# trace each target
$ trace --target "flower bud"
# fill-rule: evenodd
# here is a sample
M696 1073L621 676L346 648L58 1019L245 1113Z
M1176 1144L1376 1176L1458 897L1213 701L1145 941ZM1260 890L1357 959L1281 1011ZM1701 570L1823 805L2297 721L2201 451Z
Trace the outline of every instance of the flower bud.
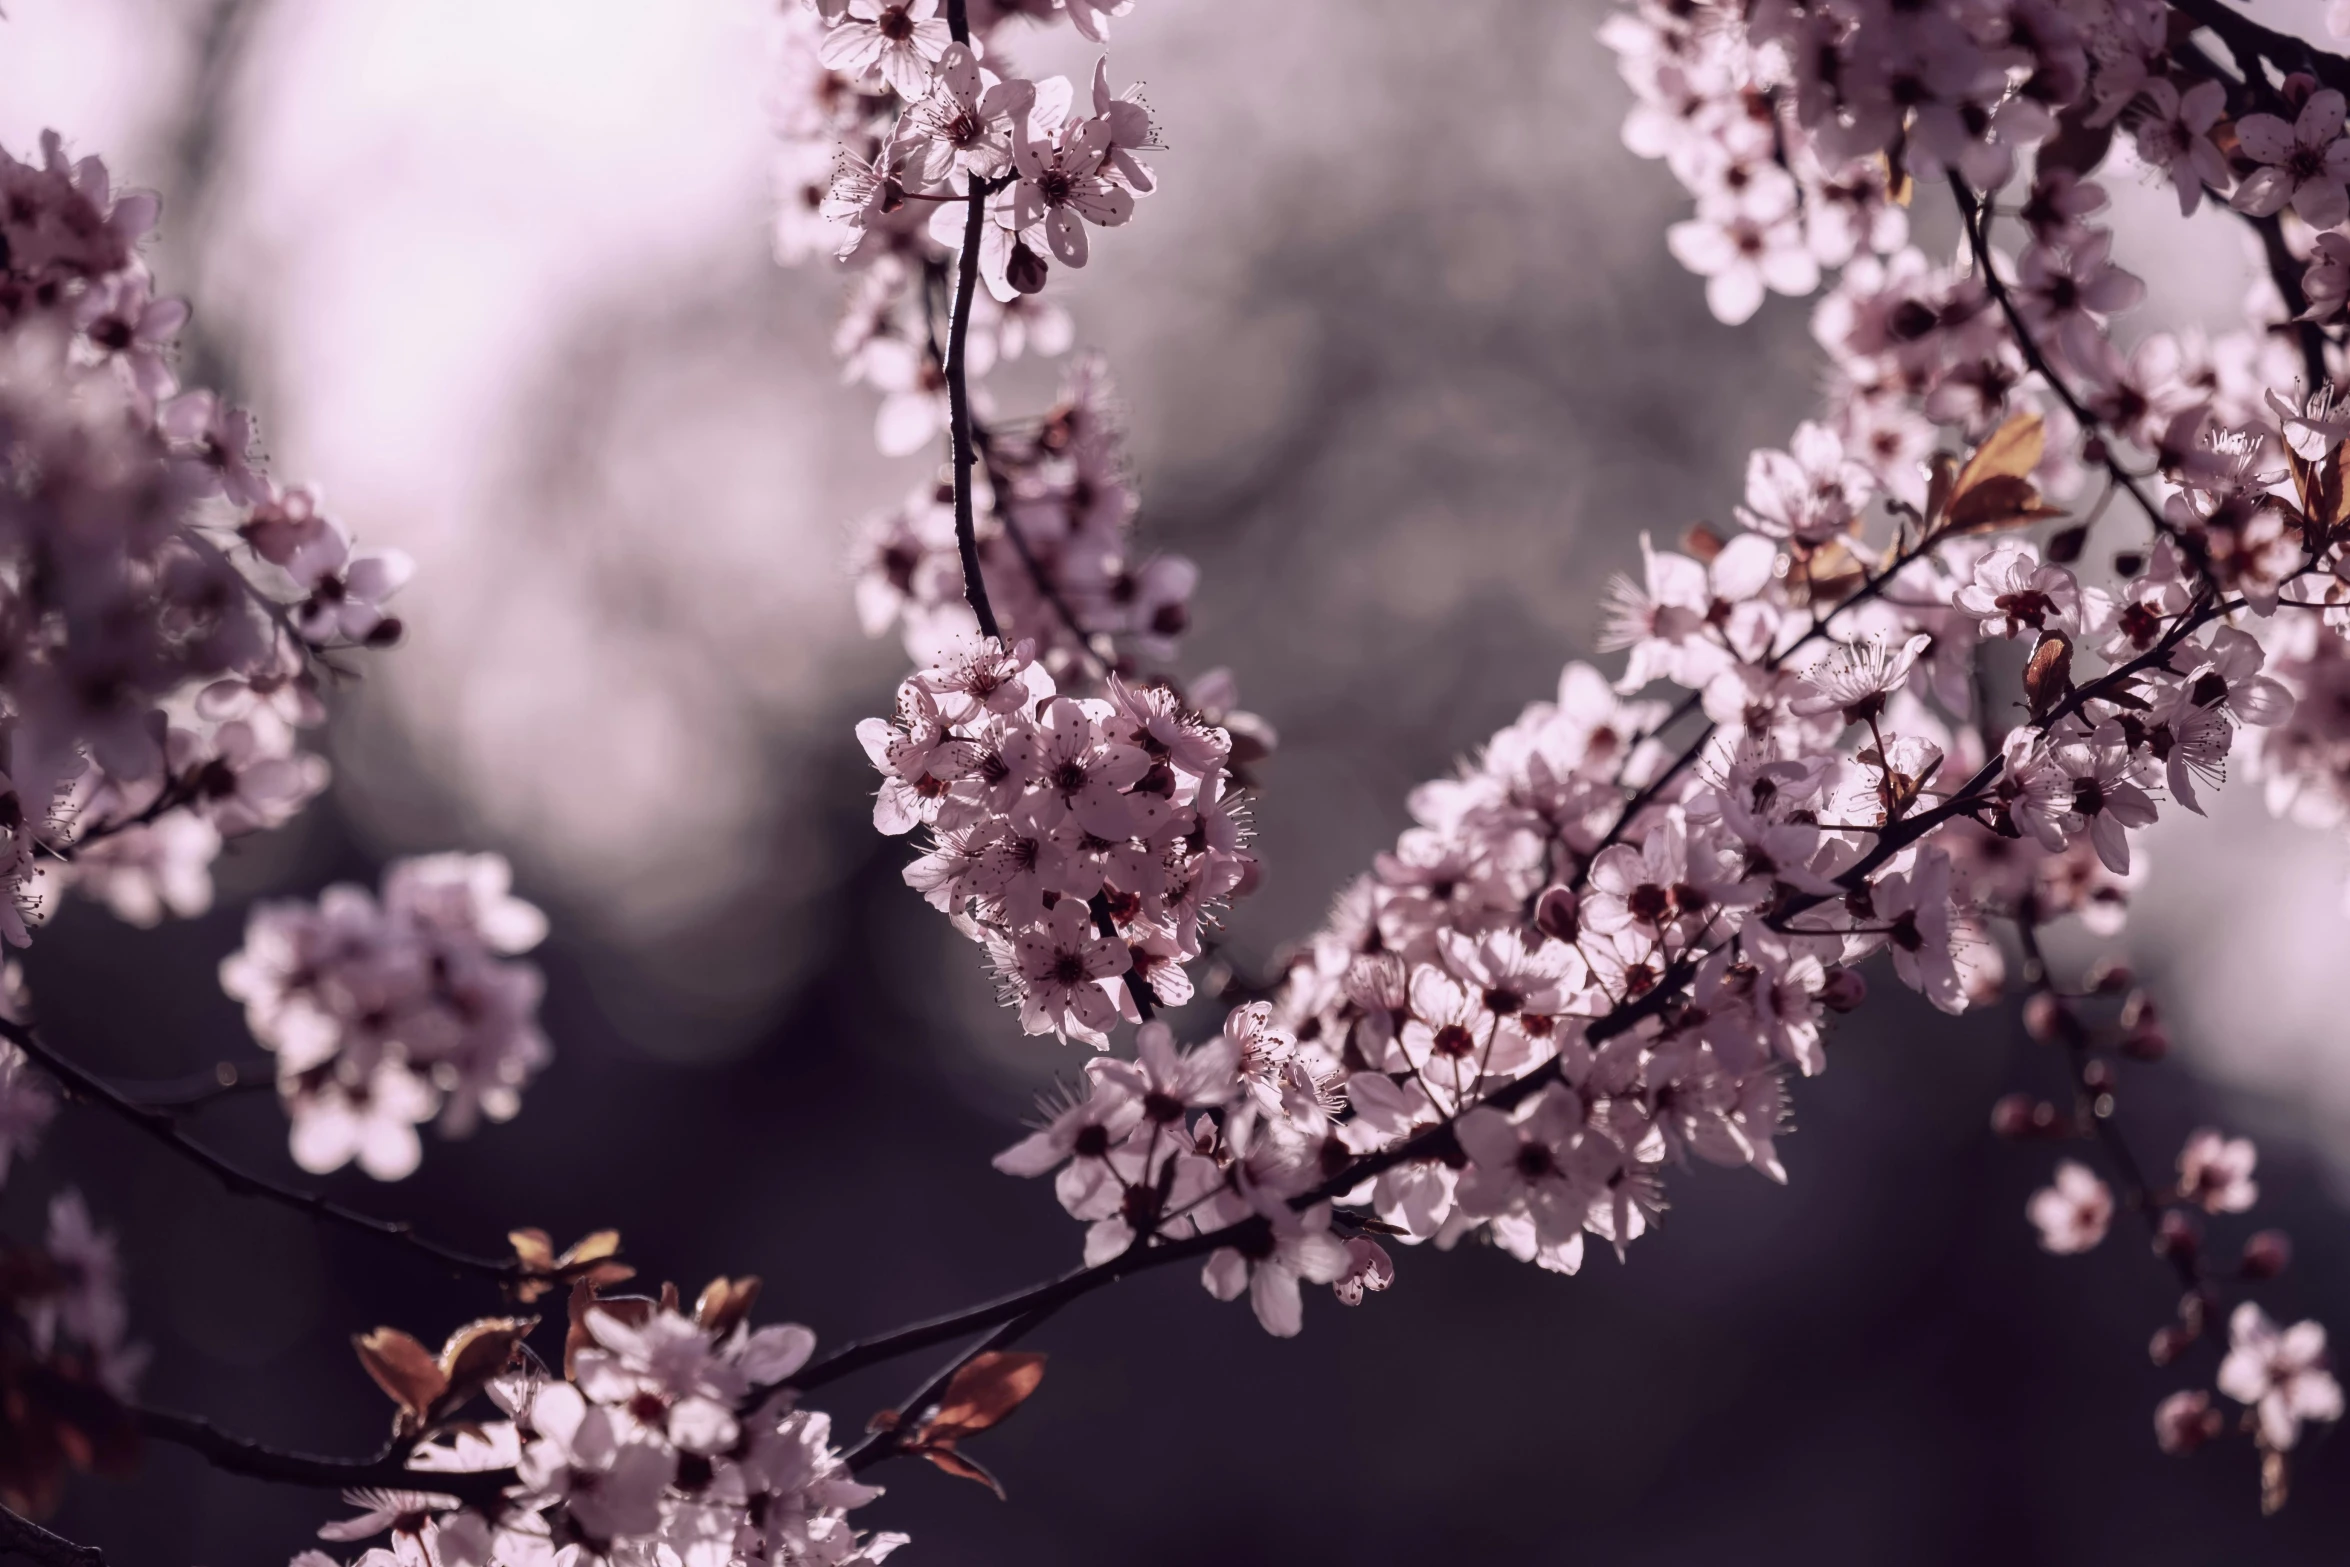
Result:
M1827 969L1824 984L1819 998L1823 1005L1838 1013L1848 1013L1857 1009L1866 999L1868 987L1864 978L1857 970L1841 966Z
M2057 997L2047 992L2037 992L2026 1000L2022 1018L2031 1037L2044 1043L2085 1044L2088 1036L2077 1015Z
M2157 1224L2153 1244L2154 1254L2166 1258L2193 1258L2199 1250L2200 1234L2195 1222L2184 1213L2174 1209L2164 1211Z
M2119 994L2130 989L2135 980L2134 972L2126 963L2117 959L2108 958L2097 961L2088 972L2087 981L2090 988L2099 994L2108 995Z
M2245 1244L2239 1267L2243 1278L2254 1280L2272 1279L2282 1273L2289 1264L2292 1250L2289 1236L2282 1230L2271 1229L2255 1233Z
M2011 1093L1998 1100L1992 1108L1991 1125L1994 1135L2011 1139L2023 1139L2034 1134L2034 1104L2030 1096L2022 1093Z
M2058 564L2070 565L2078 561L2085 545L2088 529L2084 526L2075 526L2058 531L2049 539L2045 552L2048 561Z
M1046 284L1049 269L1045 261L1023 242L1016 242L1007 261L1006 281L1019 294L1032 295L1042 291Z
M2166 1454L2182 1456L2193 1452L2206 1442L2220 1435L2224 1426L2223 1416L2212 1405L2209 1394L2200 1390L2186 1390L2171 1395L2159 1403L2154 1417L2155 1431L2160 1449Z
M1562 942L1575 943L1580 937L1579 903L1576 894L1568 887L1555 885L1543 891L1537 903L1534 923L1547 935Z
M2196 1335L2179 1326L2165 1326L2154 1333L2149 1344L2150 1359L2157 1366L2166 1366L2176 1361L2193 1343Z
M2163 1058L2169 1051L2169 1039L2161 1024L2158 1009L2152 1001L2141 993L2132 999L2123 1016L2125 1032L2119 1044L2120 1053L2134 1060L2153 1061Z

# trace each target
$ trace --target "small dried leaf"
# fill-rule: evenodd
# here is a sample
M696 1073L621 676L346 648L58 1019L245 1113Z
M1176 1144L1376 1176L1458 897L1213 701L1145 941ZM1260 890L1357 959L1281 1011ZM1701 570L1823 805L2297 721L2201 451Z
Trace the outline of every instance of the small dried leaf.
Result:
M1995 475L1957 494L1952 501L1943 534L1984 533L2063 515L2062 509L2047 505L2027 479Z
M1957 478L1958 466L1957 458L1948 453L1937 451L1929 459L1929 478L1925 516L1930 526L1938 522L1944 514Z
M923 1428L923 1439L950 1441L991 1428L1006 1418L1038 1389L1044 1373L1045 1355L1031 1352L988 1352L977 1356L960 1370L950 1382L935 1413Z
M508 1236L523 1276L508 1288L514 1299L527 1305L565 1284L585 1277L600 1287L616 1284L634 1276L634 1269L614 1259L621 1243L619 1231L607 1230L594 1231L557 1256L545 1231L533 1228L513 1231Z
M382 1327L354 1338L354 1345L365 1369L402 1411L401 1423L405 1429L415 1430L447 1386L447 1377L434 1356L415 1338L395 1328Z
M1872 156L1881 168L1888 197L1895 204L1905 207L1910 205L1914 193L1913 182L1902 162L1902 144L1897 141L1891 153L1880 151Z
M1995 477L2028 478L2043 457L2045 439L2043 422L2037 414L2014 415L1993 432L1959 470L1954 483L1953 502L1975 486Z
M555 1266L555 1256L550 1238L544 1230L533 1228L511 1230L507 1237L514 1250L517 1261L524 1270L534 1272L549 1271Z
M2049 632L2042 636L2029 659L2023 677L2023 684L2033 719L2044 720L2072 691L2070 671L2072 647L2068 637L2060 632Z
M761 1282L755 1275L735 1280L720 1277L711 1281L698 1299L694 1315L697 1326L715 1337L723 1337L747 1318L759 1294Z
M559 1266L570 1268L586 1262L598 1261L616 1255L621 1245L621 1233L614 1228L590 1233L565 1251L559 1261Z
M444 1344L438 1363L446 1384L430 1413L443 1415L464 1404L505 1368L516 1346L535 1328L538 1318L482 1318L459 1328Z
M1803 589L1809 602L1814 604L1839 601L1866 580L1866 566L1840 541L1831 541L1801 558L1789 584Z

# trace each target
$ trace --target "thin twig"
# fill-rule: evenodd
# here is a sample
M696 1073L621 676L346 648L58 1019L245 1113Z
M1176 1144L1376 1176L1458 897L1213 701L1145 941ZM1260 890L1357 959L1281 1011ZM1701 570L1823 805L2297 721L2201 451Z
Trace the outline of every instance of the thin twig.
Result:
M2168 0L2173 9L2215 35L2224 43L2248 78L2258 76L2257 61L2264 59L2285 71L2304 70L2326 86L2350 93L2350 58L2317 49L2305 40L2270 29L2250 19L2225 0Z
M509 1282L525 1276L519 1258L485 1258L419 1235L408 1222L383 1219L354 1210L317 1194L298 1191L253 1174L187 1137L179 1128L180 1111L142 1105L52 1048L30 1027L0 1017L0 1033L63 1086L74 1097L108 1111L216 1178L233 1194L260 1198L419 1253L454 1272Z
M979 251L984 227L987 190L976 174L968 174L967 213L957 271L957 287L952 306L944 373L948 384L953 451L955 526L966 596L983 637L1000 639L1000 630L983 579L976 537L972 481L975 458L966 356L969 321L978 280ZM955 42L969 44L969 29L964 0L948 0L949 27Z
M942 1398L956 1376L981 1355L1010 1346L1049 1318L1054 1308L1045 1308L1011 1319L969 1347L940 1369L900 1406L900 1419L892 1425L871 1431L864 1440L845 1455L846 1466L855 1473L906 1452L905 1437L919 1428L923 1415Z
M220 1062L210 1071L179 1078L147 1082L121 1082L114 1085L128 1098L146 1110L184 1115L225 1099L275 1089L275 1062L265 1059L246 1063Z
M1097 679L1106 679L1111 666L1092 646L1092 634L1084 626L1055 579L1047 572L1019 524L1010 501L1010 485L1007 476L996 462L994 436L985 426L973 424L974 439L987 468L997 519L1035 588L1062 621L1082 657L1092 669Z
M394 1440L373 1456L362 1459L335 1458L282 1450L224 1431L206 1419L135 1406L129 1411L143 1436L197 1453L217 1470L250 1478L311 1488L342 1489L375 1486L441 1492L478 1505L494 1507L503 1489L514 1481L511 1470L468 1472L412 1469L408 1462L415 1443Z

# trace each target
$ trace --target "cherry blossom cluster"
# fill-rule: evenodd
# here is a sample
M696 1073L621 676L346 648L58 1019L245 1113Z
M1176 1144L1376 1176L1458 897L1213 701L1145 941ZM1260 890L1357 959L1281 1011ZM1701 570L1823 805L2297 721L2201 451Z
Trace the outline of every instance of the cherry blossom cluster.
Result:
M1380 1238L1448 1245L1473 1232L1542 1267L1573 1272L1592 1236L1620 1252L1659 1218L1665 1169L1694 1157L1780 1178L1785 1076L1822 1071L1827 1016L1863 999L1859 964L1882 953L1899 980L1952 1013L2000 997L2012 970L2007 928L2032 952L2041 926L2076 916L2099 935L2118 929L2138 862L2131 839L2168 803L2200 813L2243 731L2278 803L2332 821L2350 706L2295 704L2342 662L2343 432L2327 392L2300 394L2275 290L2254 301L2254 331L2214 340L2151 334L2125 357L2107 327L2143 290L2111 260L2100 187L2045 158L2021 197L2026 249L2011 265L1990 244L1990 201L2055 121L2032 91L1942 79L1950 123L1908 113L1910 171L1954 176L1972 254L1947 268L1906 247L1881 175L1835 238L1826 196L1888 137L1883 106L1918 89L1830 83L1835 135L1758 94L1737 20L1700 5L1618 19L1609 37L1655 88L1629 135L1718 181L1710 222L1735 228L1784 203L1752 264L1816 286L1819 244L1844 271L1813 323L1834 367L1827 417L1751 458L1738 532L1702 527L1613 586L1605 645L1627 654L1617 680L1580 664L1460 772L1413 795L1415 823L1290 962L1275 1000L1235 1011L1224 1036L1185 1055L1154 1025L1131 1060L1100 1059L998 1167L1054 1181L1097 1266L1151 1244L1212 1247L1204 1283L1226 1299L1247 1287L1269 1331L1298 1331L1300 1281L1328 1283L1350 1303L1393 1278ZM2249 1302L2235 1313L2219 1391L2259 1410L2250 1427L2275 1459L2305 1421L2337 1417L2317 1323L2278 1334ZM2077 1250L2112 1217L2111 1191L2072 1161L2032 1210L2050 1245ZM1968 53L1936 9L1909 40L1871 7L1814 16L1841 49ZM2100 579L2078 573L2092 527L2125 494L2144 532ZM2134 990L2114 1031L2124 1058L2161 1053L2153 1001ZM2004 642L2024 660L2020 692L1991 694L1986 659ZM1715 275L1717 314L1742 318L1761 293ZM2202 1141L2182 1164L2181 1203L2210 1178ZM2070 527L2059 504L2102 477L2106 492ZM2091 1115L2110 1113L2110 1064L2092 1060Z
M0 935L17 946L54 893L77 882L133 922L201 911L210 902L209 865L223 839L281 823L326 785L325 761L298 748L298 731L323 718L314 683L332 653L394 642L401 628L381 607L409 570L396 552L360 552L307 489L281 489L254 465L252 419L205 389L180 390L170 363L187 306L157 297L136 249L158 216L153 196L117 193L97 158L70 159L51 133L36 164L0 152L0 500L0 629L8 676L0 697L0 826L10 837L0 890Z
M518 1112L522 1088L552 1055L536 1019L544 979L534 965L510 960L543 940L547 923L538 909L510 894L508 865L496 855L441 854L395 862L386 870L381 899L355 884L330 886L315 903L280 899L256 904L249 917L245 945L221 964L222 985L245 1006L250 1031L275 1055L279 1092L291 1118L291 1154L303 1169L323 1174L353 1162L377 1180L398 1180L415 1170L422 1153L417 1127L435 1119L445 1136L466 1136L482 1118L503 1122Z
M1204 723L1167 688L1108 679L1106 698L1062 695L1027 641L1007 651L999 641L976 640L901 684L893 720L863 720L857 734L882 779L874 810L875 828L890 836L928 828L930 851L906 869L905 880L986 950L1008 1004L1017 1005L1023 1029L1103 1046L1120 1020L1140 1021L1142 1006L1181 1005L1193 994L1186 964L1202 953L1202 934L1226 900L1252 883L1255 869L1227 771L1233 742L1225 731Z
M2085 173L2119 140L2134 164L2171 187L2185 216L2210 197L2255 220L2296 219L2276 237L2302 264L2300 319L2336 320L2350 297L2350 150L2343 92L2300 73L2275 83L2256 60L2227 75L2159 0L1997 0L1904 7L1863 0L1772 0L1760 6L1644 1L1602 28L1636 100L1622 133L1634 153L1663 161L1695 201L1695 214L1669 234L1674 257L1705 279L1709 308L1725 323L1747 320L1771 291L1800 298L1818 287L1825 271L1900 250L1912 182L1956 175L1980 191L2001 188L2037 146L2040 169ZM2039 253L2024 264L2089 311L2104 311L2127 285L2063 232L2081 211L2059 186L2032 204Z
M355 1489L344 1498L358 1513L321 1527L320 1538L342 1544L389 1538L358 1558L367 1567L422 1562L445 1567L545 1567L575 1561L773 1564L777 1567L851 1567L883 1561L906 1536L855 1531L846 1516L881 1493L852 1477L823 1413L802 1409L782 1382L809 1359L814 1336L800 1325L747 1326L756 1279L715 1282L688 1315L673 1297L577 1300L563 1376L556 1377L519 1348L530 1319L491 1319L462 1328L437 1358L407 1336L381 1330L360 1342L369 1369L400 1405L403 1428L422 1438L408 1454L414 1489ZM497 1484L490 1500L469 1502L433 1487L479 1477ZM485 1393L500 1418L457 1420L458 1409ZM335 1559L316 1549L295 1556L292 1567L328 1567Z
M785 0L775 118L787 145L782 168L786 198L777 240L787 258L829 242L839 254L955 252L965 243L966 209L978 197L979 270L999 303L1041 291L1050 271L1045 256L1081 268L1089 256L1088 228L1121 226L1156 182L1139 155L1158 145L1150 112L1135 94L1109 91L1105 63L1097 64L1086 114L1066 78L1028 79L1009 68L1007 21L1050 19L1045 7L977 7L965 39L956 38L938 0ZM1087 37L1101 41L1100 10L1080 0L1066 11Z

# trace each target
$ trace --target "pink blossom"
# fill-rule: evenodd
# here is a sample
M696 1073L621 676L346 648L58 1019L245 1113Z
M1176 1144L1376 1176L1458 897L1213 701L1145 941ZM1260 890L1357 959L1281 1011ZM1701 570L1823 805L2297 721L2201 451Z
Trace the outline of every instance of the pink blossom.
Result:
M2286 1452L2297 1444L2303 1423L2329 1424L2341 1418L2344 1405L2342 1388L2331 1372L2324 1325L2308 1320L2280 1330L2258 1305L2244 1301L2229 1318L2230 1347L2216 1379L2219 1392L2257 1411L2260 1434L2269 1449Z
M2258 1199L2258 1184L2252 1179L2257 1160L2257 1150L2250 1138L2228 1138L2208 1127L2190 1134L2178 1158L2180 1196L2212 1213L2237 1213L2248 1211Z
M938 0L849 0L824 37L819 52L823 64L849 77L878 76L892 92L910 103L921 98L929 86L933 67L943 59L953 40L946 22L937 16Z
M2085 1166L2071 1159L2058 1163L2053 1184L2036 1192L2027 1205L2027 1215L2039 1232L2042 1249L2057 1254L2074 1254L2092 1249L2104 1239L2116 1206L2110 1188Z
M2342 136L2346 103L2342 93L2329 88L2312 92L2291 124L2266 113L2245 114L2236 123L2237 139L2245 155L2261 166L2245 179L2231 200L2236 209L2259 216L2274 214L2288 205L2314 229L2332 229L2350 218L2350 194L2346 194L2346 181L2350 181L2350 140Z

